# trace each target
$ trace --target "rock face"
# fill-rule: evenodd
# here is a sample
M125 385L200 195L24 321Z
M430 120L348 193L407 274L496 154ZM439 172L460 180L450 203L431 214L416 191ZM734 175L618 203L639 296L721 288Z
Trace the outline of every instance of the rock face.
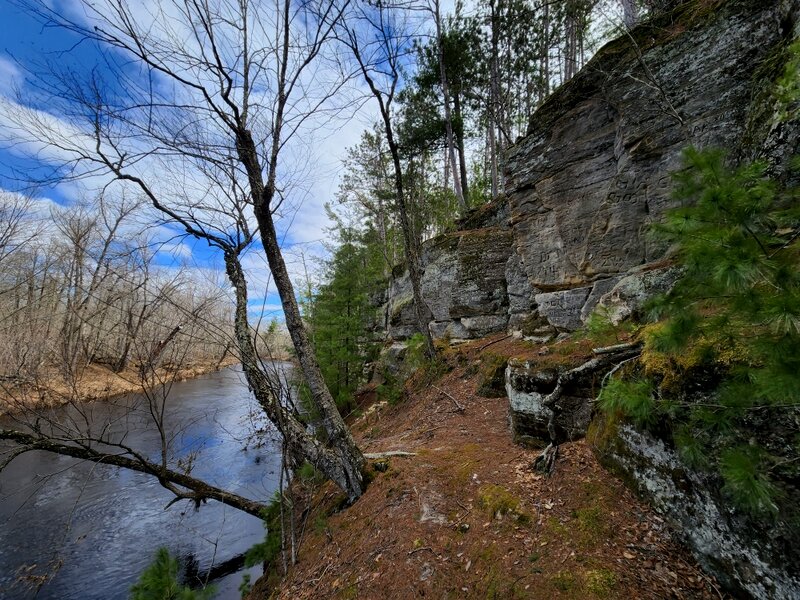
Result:
M585 286L663 257L666 250L646 236L646 227L673 206L670 173L680 167L682 150L690 144L699 147L718 146L741 151L753 135L750 129L751 101L759 90L758 70L786 40L788 3L766 0L760 2L733 0L722 3L688 2L660 22L643 26L603 48L572 81L555 92L534 115L527 135L510 150L506 167L506 183L516 250L532 286L546 290ZM578 307L578 298L572 293L561 304Z
M654 22L643 24L603 48L572 80L555 92L533 117L527 134L509 150L505 167L506 198L467 216L458 231L425 243L422 254L422 286L433 336L463 340L501 331L517 332L538 341L581 327L599 304L613 323L636 314L650 295L667 291L677 279L666 248L647 235L648 226L673 206L670 174L681 167L681 153L686 146L727 148L735 158L764 158L778 177L791 177L785 166L798 149L799 123L776 121L777 105L771 91L782 70L789 44L800 36L800 0L688 0ZM657 436L628 424L612 425L600 417L589 429L605 461L651 501L676 527L700 561L736 595L763 598L800 598L800 541L776 527L755 526L734 513L710 477L684 467L672 447ZM506 371L506 391L510 401L512 428L518 441L536 445L547 444L550 412L541 401L556 386L557 372L537 371L528 364L511 362ZM564 394L555 424L561 439L576 439L587 433L597 381L586 381ZM408 275L401 274L392 284L384 303L385 327L394 340L410 336L415 328Z
M436 338L467 339L509 329L541 340L558 331L573 331L586 321L597 303L632 272L637 276L668 256L668 250L647 235L648 226L672 207L670 174L681 166L681 152L687 145L724 147L741 157L763 156L779 169L798 148L798 127L775 122L773 102L767 91L778 74L775 59L794 34L798 0L689 0L659 20L639 27L605 47L569 82L556 91L534 115L527 134L509 150L505 167L506 199L480 209L463 220L460 231L427 242L422 250L423 294L431 316L429 327ZM415 321L407 275L403 274L393 283L384 310L387 322L381 324L395 340L412 335ZM636 286L649 287L647 280L628 281L612 301L616 318L622 318L638 308Z
M507 221L507 205L502 202L483 208L480 212L469 217L472 229L462 230L428 241L423 246L421 257L424 270L421 282L422 293L430 314L430 330L435 338L466 339L479 337L506 329L511 311L523 306L527 290L522 282L512 280L512 293L517 296L509 296L506 272L512 257L512 233ZM392 283L387 306L381 311L389 315L385 325L391 339L404 339L415 332L415 321L410 280L406 271ZM520 298L512 309L510 298Z
M733 511L719 492L719 485L709 476L687 468L672 448L652 434L626 423L619 423L608 417L598 416L592 426L589 439L595 446L603 463L619 474L641 494L650 500L656 510L667 517L692 550L700 563L737 597L747 597L792 600L800 597L800 567L796 542L776 523L770 526L748 522L745 516Z
M553 412L550 408L543 406L542 400L556 388L559 372L555 369L539 370L528 362L511 359L506 369L506 391L510 405L510 423L515 442L534 447L544 447L550 443L548 424ZM569 387L557 403L556 418L554 422L558 442L578 440L584 437L592 416L592 377L585 381L579 381Z

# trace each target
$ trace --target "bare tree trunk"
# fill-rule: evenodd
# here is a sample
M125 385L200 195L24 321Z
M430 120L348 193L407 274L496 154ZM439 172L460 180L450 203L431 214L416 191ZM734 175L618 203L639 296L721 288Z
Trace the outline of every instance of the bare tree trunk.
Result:
M296 464L305 458L347 493L350 501L356 500L363 492L365 487L362 474L364 459L339 413L322 377L302 322L299 331L288 324L290 318L300 320L299 310L292 294L286 302L281 294L287 321L287 327L291 333L304 376L323 418L323 427L328 437L327 447L318 440L281 404L280 394L276 393L276 387L265 372L257 353L250 333L247 313L248 307L247 283L238 257L233 251L225 251L226 273L235 290L236 302L234 328L244 372L255 397L270 420L277 425L284 437L292 460ZM281 278L283 286L288 279L288 274L280 256L274 267L270 261L274 279ZM265 243L268 256L274 260L276 243ZM293 291L289 281L289 291ZM294 314L290 311L293 304Z
M348 25L345 29L344 43L349 47L372 94L378 103L384 128L384 133L389 147L393 165L395 194L404 242L404 251L411 282L417 327L425 340L426 354L432 359L435 355L435 349L429 327L424 300L421 290L421 276L418 257L418 245L407 204L399 148L395 139L391 117L391 107L400 77L398 62L403 51L394 46L391 39L393 32L379 26L373 33L383 42L384 53L381 60L387 63L391 72L390 82L387 90L381 89L371 73L372 68L362 52L359 39L361 32ZM375 6L380 13L379 21L383 22L387 8L379 3ZM374 22L368 18L363 18L368 28L376 29ZM453 176L457 178L455 170Z
M387 138L394 166L396 199L400 215L400 222L404 240L405 255L412 287L416 320L418 329L425 339L426 345L426 354L432 358L436 354L428 323L424 300L421 290L421 275L419 266L417 240L414 234L406 202L402 170L399 153L399 149L394 139L391 122L388 113L383 115Z
M636 0L621 0L623 11L623 21L626 28L630 30L634 28L637 23L639 18L638 9L636 2Z
M576 19L574 15L568 14L565 19L565 40L564 63L564 81L570 80L575 74L576 70L577 58Z
M499 42L499 17L496 4L493 0L490 3L490 15L491 25L490 29L491 41L490 74L490 84L488 120L491 165L492 199L496 199L500 192L498 157L499 152L497 135L498 121L499 86L498 48Z
M460 99L458 93L453 96L454 104L454 113L459 126L455 130L456 142L458 153L459 165L461 181L461 187L465 202L465 206L469 198L468 183L468 176L466 163L463 124Z
M463 185L463 170L461 179L456 174L458 171L456 157L450 101L449 86L448 87L441 26L441 21L439 0L433 0L433 8L436 30L437 52L440 74L440 81L443 95L445 119L446 137L450 163L452 167L454 190L462 213L466 208L466 204Z
M550 6L549 2L545 2L543 9L544 10L543 21L543 28L544 34L543 38L542 65L543 91L540 100L544 100L550 93L550 55Z

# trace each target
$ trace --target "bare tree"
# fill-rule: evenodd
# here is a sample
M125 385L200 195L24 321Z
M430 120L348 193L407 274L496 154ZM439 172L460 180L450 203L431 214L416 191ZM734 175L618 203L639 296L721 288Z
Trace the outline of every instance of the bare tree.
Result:
M392 5L380 2L373 4L366 2L352 3L346 19L339 23L339 39L348 49L359 72L378 105L385 135L392 161L395 196L404 243L404 252L411 282L417 327L425 339L427 356L432 357L436 354L428 324L428 316L421 290L421 275L418 244L409 212L399 147L393 124L393 106L401 81L402 62L412 50L410 40L414 35L413 26L407 18L416 8L412 5Z
M103 174L137 190L160 214L181 225L186 233L221 251L235 302L234 325L236 343L247 381L265 413L282 433L293 464L308 459L355 500L364 492L363 459L326 386L302 321L290 275L281 252L275 220L291 189L282 169L283 159L297 135L338 116L343 107L330 102L346 81L326 48L349 0L315 0L298 4L285 1L274 4L252 0L161 0L146 10L127 1L81 2L87 21L72 19L51 9L48 2L34 0L25 4L45 23L65 28L109 50L126 65L110 75L114 85L94 72L88 80L52 69L44 78L63 117L81 137L67 137L35 110L21 110L18 117L39 141L69 157L59 175L66 178ZM255 336L248 319L248 284L241 258L259 238L282 303L288 330L325 437L324 442L306 428L296 411L282 402L256 350Z

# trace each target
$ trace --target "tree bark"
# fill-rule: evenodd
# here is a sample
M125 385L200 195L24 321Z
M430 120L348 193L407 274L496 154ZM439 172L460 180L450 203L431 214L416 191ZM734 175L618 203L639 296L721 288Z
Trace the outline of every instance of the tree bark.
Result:
M226 273L234 288L236 298L235 321L235 334L245 376L257 400L268 417L279 429L284 437L287 450L295 464L303 459L308 460L346 492L350 501L354 501L362 495L365 488L362 472L365 460L339 413L324 381L300 317L299 311L289 281L289 290L293 294L286 299L281 295L287 322L304 376L322 417L324 429L328 437L327 446L318 441L287 408L281 405L281 398L262 367L250 333L247 315L248 297L245 277L239 259L234 252L228 251L225 255ZM267 246L268 257L272 254L270 265L275 280L282 278L282 286L288 279L288 274L280 254L275 261L274 253L278 243L273 239ZM300 322L300 327L288 325L290 318Z
M464 197L465 205L469 198L468 183L468 178L465 153L464 134L463 123L460 98L458 94L453 94L453 103L454 113L459 126L455 128L456 144L457 145L462 191Z

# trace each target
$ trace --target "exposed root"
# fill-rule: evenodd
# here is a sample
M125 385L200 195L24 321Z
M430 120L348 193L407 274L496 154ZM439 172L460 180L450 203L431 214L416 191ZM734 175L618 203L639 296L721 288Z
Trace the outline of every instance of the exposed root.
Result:
M565 391L567 385L577 380L584 375L590 375L614 365L610 372L615 371L623 364L639 356L641 343L627 343L613 346L593 349L593 353L597 356L575 368L560 374L555 387L553 391L542 399L541 405L550 410L547 428L550 438L550 444L534 462L532 467L536 470L549 475L554 469L558 446L563 440L558 439L555 423L556 418L559 414L558 403Z
M551 442L533 462L531 467L533 470L549 476L553 471L558 454L559 446Z

